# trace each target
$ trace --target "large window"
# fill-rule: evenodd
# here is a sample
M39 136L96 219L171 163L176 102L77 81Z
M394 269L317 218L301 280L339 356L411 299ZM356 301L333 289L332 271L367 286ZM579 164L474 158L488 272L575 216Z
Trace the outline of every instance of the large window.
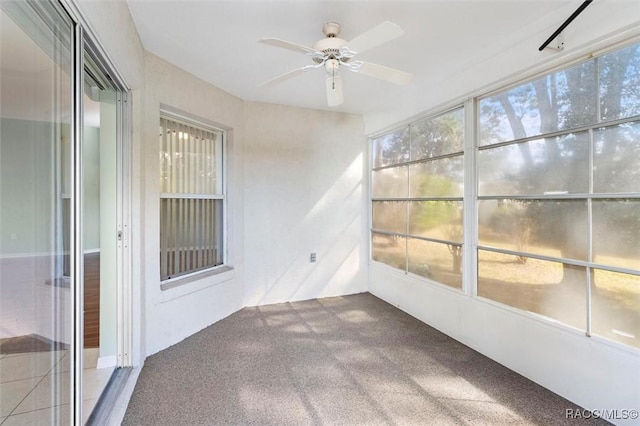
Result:
M640 47L636 45L573 66L479 100L478 199L478 294L524 310L541 314L583 330L634 346L640 345L640 168Z
M463 109L459 108L438 116L426 118L379 137L373 139L372 204L372 253L373 259L455 288L462 288L462 256L463 136Z
M223 178L223 152L224 132L208 126L191 123L162 115L160 122L159 150L160 154L160 268L161 280L167 280L190 273L207 269L223 264L224 259L223 236L224 189Z
M477 280L468 284L470 293L580 329L588 335L596 335L640 348L640 45L636 44L533 79L529 82L475 99L477 124L473 151L465 154L474 158L463 167L463 109L456 110L417 122L372 139L372 259L460 289L463 256L477 272ZM462 213L463 175L474 185L476 209ZM463 222L476 226L477 248L463 246Z

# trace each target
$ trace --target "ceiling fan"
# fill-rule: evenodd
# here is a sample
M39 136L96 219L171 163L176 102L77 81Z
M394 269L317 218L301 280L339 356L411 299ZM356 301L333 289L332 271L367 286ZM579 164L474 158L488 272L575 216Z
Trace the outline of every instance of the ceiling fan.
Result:
M316 68L324 69L326 76L326 89L328 106L336 106L342 104L343 100L341 70L345 68L351 71L400 85L407 85L412 78L412 74L385 66L358 60L353 60L355 56L396 38L403 34L403 30L396 24L386 21L360 35L348 42L338 37L341 27L339 23L329 22L323 25L323 32L326 37L316 42L311 48L300 44L276 38L266 38L259 40L262 43L303 53L310 57L313 63L293 70L260 84L259 87L270 86Z

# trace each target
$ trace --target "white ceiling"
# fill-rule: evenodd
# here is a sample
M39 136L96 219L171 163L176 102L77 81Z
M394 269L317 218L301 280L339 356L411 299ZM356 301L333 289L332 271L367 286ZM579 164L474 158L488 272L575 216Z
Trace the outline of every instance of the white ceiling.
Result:
M341 38L349 40L384 21L391 21L402 27L405 32L403 36L363 54L359 59L394 67L415 74L411 84L403 87L344 71L344 104L333 110L361 114L377 114L389 108L400 99L414 99L414 105L416 98L428 96L451 77L526 41L536 55L539 45L581 4L582 0L507 0L322 1L318 0L278 1L267 0L239 1L166 1L128 0L129 7L145 49L229 93L242 99L327 110L323 74L320 69L311 71L271 87L257 88L258 84L288 71L312 63L302 54L258 43L259 39L267 37L281 38L308 46L324 36L321 31L324 22L333 21L342 24ZM621 0L600 0L589 7L572 25L579 29L582 15L597 13L597 3Z

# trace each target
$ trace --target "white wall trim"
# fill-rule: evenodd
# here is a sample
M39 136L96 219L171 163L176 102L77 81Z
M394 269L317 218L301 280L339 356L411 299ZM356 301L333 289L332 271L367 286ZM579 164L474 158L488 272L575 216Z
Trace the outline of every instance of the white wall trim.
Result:
M229 266L223 265L220 267L212 268L204 271L200 271L184 276L162 282L160 286L162 291L161 304L196 292L221 283L234 279L235 275L235 270Z

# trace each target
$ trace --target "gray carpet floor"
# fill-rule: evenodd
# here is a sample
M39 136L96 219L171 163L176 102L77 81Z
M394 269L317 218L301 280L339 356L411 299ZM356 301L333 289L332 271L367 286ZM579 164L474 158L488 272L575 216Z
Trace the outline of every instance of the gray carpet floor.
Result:
M485 357L370 294L366 294L246 308L146 360L124 419L124 425L390 425L478 425L525 424L548 425L607 424L603 421L565 419L566 409L578 409L574 404Z

